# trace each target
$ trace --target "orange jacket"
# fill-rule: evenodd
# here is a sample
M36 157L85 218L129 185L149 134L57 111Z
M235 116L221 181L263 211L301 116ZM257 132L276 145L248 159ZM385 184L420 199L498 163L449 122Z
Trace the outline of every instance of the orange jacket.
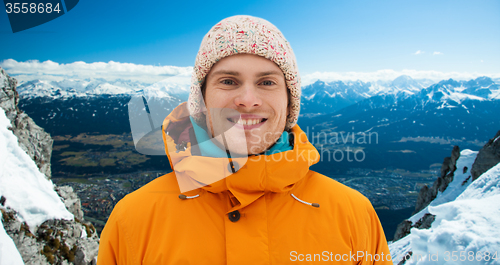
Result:
M175 171L160 177L122 199L115 207L101 235L98 259L98 264L279 264L339 262L345 264L392 264L385 236L377 216L369 201L360 193L318 173L309 170L310 166L318 162L320 155L297 125L291 130L295 134L293 150L270 155L251 156L246 163L234 174L228 174L227 160L191 155L190 144L185 151L177 152L166 147L169 160L177 161ZM165 134L173 124L189 124L178 117L187 117L186 104L181 104L165 120L163 126L163 136L165 143L175 144L175 130ZM214 183L195 189L183 194L197 197L181 200L178 180L199 184L211 176L212 172L230 175ZM321 204L319 209L298 201Z

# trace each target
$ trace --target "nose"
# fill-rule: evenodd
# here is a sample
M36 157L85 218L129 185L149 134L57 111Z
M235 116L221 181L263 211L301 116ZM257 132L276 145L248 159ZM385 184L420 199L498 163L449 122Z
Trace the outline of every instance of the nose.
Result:
M262 101L260 97L260 96L256 90L256 88L251 85L247 85L240 87L240 90L235 99L235 105L246 110L250 110L254 108L258 107L262 105Z

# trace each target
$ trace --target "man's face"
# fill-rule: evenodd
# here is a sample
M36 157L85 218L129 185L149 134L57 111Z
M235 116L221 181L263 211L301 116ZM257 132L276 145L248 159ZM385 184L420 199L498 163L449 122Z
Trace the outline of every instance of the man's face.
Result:
M252 54L236 54L222 59L213 66L206 78L205 104L208 110L207 119L207 127L211 129L212 135L222 128L228 128L232 127L240 132L238 135L245 135L245 139L233 140L233 143L245 143L249 154L255 154L263 152L278 140L284 130L288 113L288 103L287 90L284 76L280 68L273 62L260 56ZM230 110L215 113L215 109L228 109Z

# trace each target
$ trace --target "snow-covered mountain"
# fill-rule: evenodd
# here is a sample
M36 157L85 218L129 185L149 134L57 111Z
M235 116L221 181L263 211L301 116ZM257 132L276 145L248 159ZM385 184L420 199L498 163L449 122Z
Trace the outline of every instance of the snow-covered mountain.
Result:
M303 88L299 125L308 131L349 132L354 133L365 132L378 134L378 144L365 146L367 159L358 166L372 168L385 167L395 163L400 167L412 170L419 170L439 161L443 154L451 150L449 146L442 148L444 143L460 144L456 141L466 142L465 148L476 148L491 131L496 131L500 124L495 111L500 110L498 85L487 77L466 81L445 80L436 83L428 79L415 80L408 76L401 76L393 80L386 81L380 80L371 82L351 81L317 82ZM140 95L145 97L154 120L161 120L178 104L187 100L191 80L185 76L174 76L153 84L108 82L103 80L43 82L52 86L40 91L50 91L49 96L36 96L45 94L32 87L34 82L23 83L19 88L21 95L19 106L52 135L77 135L84 132L108 134L119 134L130 131L128 104L133 95ZM106 85L124 88L111 95L101 93ZM337 168L347 168L353 166L348 163ZM438 151L426 155L428 148ZM124 95L119 91L128 91ZM430 141L435 143L429 147Z
M165 118L173 108L188 98L190 85L190 78L183 76L173 76L152 84L122 80L108 81L104 79L66 79L59 81L35 80L23 83L17 87L20 98L19 107L34 119L41 126L53 135L71 134L85 132L115 133L120 134L130 131L130 125L127 107L132 97L144 97L149 103L150 110L154 107L157 111L151 114Z
M11 122L6 116L4 110L0 107L0 159L1 163L0 180L0 195L4 201L0 206L2 213L7 212L7 207L16 211L21 222L26 222L26 224L34 229L47 220L52 219L60 219L71 220L75 217L66 209L64 204L54 189L53 183L44 176L39 170L33 160L19 147L17 137L7 128L11 127ZM24 264L14 242L6 232L0 220L0 260L0 264ZM6 247L2 247L5 243Z
M25 82L19 85L17 89L21 98L28 99L38 98L55 99L65 99L77 97L89 97L117 95L133 95L138 93L142 93L147 97L166 98L172 96L187 100L187 96L189 95L190 79L184 76L173 76L156 83L150 84L135 81L131 81L119 79L112 81L108 81L104 79L64 79L60 81L36 80Z
M433 104L440 104L439 108L449 108L460 107L467 108L463 103L469 101L489 101L500 100L500 88L490 77L481 77L476 79L467 81L456 81L452 79L442 81L423 90L409 100L417 103L415 107L425 108L426 105Z
M337 127L359 131L367 131L378 130L383 127L391 127L397 125L399 129L390 131L393 133L411 126L404 126L407 122L425 127L433 124L432 120L443 120L445 116L455 117L456 122L450 119L448 123L455 123L457 128L474 130L477 126L497 122L495 110L500 109L500 86L488 77L483 77L472 80L466 81L445 80L412 94L405 92L397 94L381 94L360 101L331 114L325 114L305 121L307 125L320 126L328 126L333 123ZM485 117L489 117L482 123L477 124L472 120L483 121ZM431 120L426 125L426 119ZM467 121L472 122L467 125Z
M483 148L479 153L489 153L489 155L480 157L477 152L466 149L461 152L451 176L452 181L443 190L439 190L436 197L424 208L404 222L398 228L399 232L403 231L407 235L389 245L394 264L500 264L500 206L498 202L500 198L500 130ZM491 166L475 180L470 171L481 163L487 163Z
M331 113L358 102L365 99L378 95L383 96L389 95L395 98L405 98L412 95L433 84L434 82L428 79L415 80L408 76L403 75L391 81L380 80L373 82L351 81L346 81L324 82L319 80L314 83L303 88L302 92L301 113L305 116L311 116L311 114L322 114Z
M0 264L86 264L95 263L98 247L98 238L96 230L91 223L85 221L83 215L79 198L69 186L55 186L50 179L51 173L52 138L28 116L18 108L19 99L15 88L16 80L8 76L3 69L0 69L0 210L1 214L0 229Z
M111 95L130 94L143 89L147 85L137 82L129 82L121 80L110 82L103 79L87 79L83 80L75 79L63 79L65 80L57 81L35 80L23 83L17 87L20 97L25 98L45 97L52 98L85 97L106 94Z
M350 147L362 148L366 154L366 159L359 166L370 168L387 167L396 164L400 167L415 170L425 169L429 165L440 161L443 156L450 152L453 145L459 145L464 148L474 149L486 142L488 137L500 128L500 120L497 115L500 111L499 86L487 76L467 81L444 80L421 90L411 95L386 94L373 96L346 107L333 113L299 118L299 125L304 129L317 134L322 132L331 135L342 133L348 133L365 135L372 134L377 136L377 144L360 144L352 143ZM336 168L349 168L353 164L341 162ZM326 145L322 143L324 147L339 148L338 145Z
M183 101L187 101L189 95L191 82L189 77L181 76L174 76L155 83L144 88L143 91L145 98L149 100L155 98L162 99L171 96L181 99Z
M190 87L190 78L186 76L174 76L152 84L122 80L108 81L104 79L64 79L60 81L34 80L22 83L17 87L21 98L28 98L65 99L75 97L93 97L107 95L133 95L139 93L144 95L147 99L154 98L165 98L173 96L184 101L188 98ZM303 88L302 95L302 114L321 113L330 113L355 103L361 100L377 95L396 95L400 97L414 94L433 83L431 80L425 79L415 80L408 76L401 76L391 81L380 80L375 82L347 81L324 82L319 80L314 83Z

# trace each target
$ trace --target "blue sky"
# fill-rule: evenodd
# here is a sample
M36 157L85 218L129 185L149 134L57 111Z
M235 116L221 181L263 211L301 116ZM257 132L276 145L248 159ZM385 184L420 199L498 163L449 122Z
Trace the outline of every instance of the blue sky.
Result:
M500 73L500 0L482 1L403 0L399 1L309 1L275 1L271 3L267 1L119 1L81 0L73 10L54 20L34 28L12 34L6 12L0 14L0 61L11 59L18 61L36 60L43 61L49 60L64 64L79 61L90 63L112 61L126 63L154 65L192 66L202 38L211 27L225 17L240 14L252 15L267 19L281 30L292 45L302 74L321 72L370 72L382 69L453 72Z

